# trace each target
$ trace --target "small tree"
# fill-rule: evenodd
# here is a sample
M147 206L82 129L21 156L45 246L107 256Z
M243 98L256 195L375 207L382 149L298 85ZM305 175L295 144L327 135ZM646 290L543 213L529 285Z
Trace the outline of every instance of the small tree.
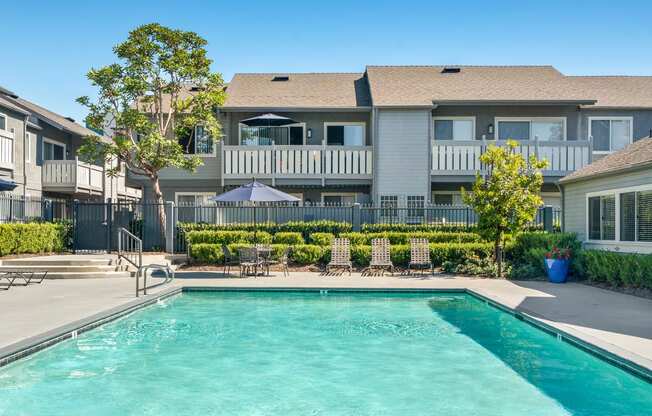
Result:
M194 140L195 126L202 126L206 132L216 139L220 137L220 124L215 115L215 109L223 103L225 96L222 75L210 71L211 60L207 58L205 47L207 42L195 33L172 29L154 23L141 26L130 32L127 40L113 48L119 62L88 72L87 77L98 90L97 98L81 97L76 100L90 110L85 122L89 127L108 131L110 141L103 141L96 137L87 137L79 153L87 158L111 164L116 160L125 164L131 173L150 179L156 201L159 205L159 218L162 232L166 229L164 202L159 183L159 173L161 169L172 167L194 172L202 163L200 158L184 154L184 148L177 142L176 137L185 137ZM108 170L109 175L116 175L120 168L119 164Z
M527 160L520 154L516 152L517 142L510 140L503 148L492 145L481 155L480 160L488 168L488 174L484 178L478 173L470 193L462 189L462 194L464 202L472 207L479 216L478 229L481 235L486 239L494 242L494 258L498 267L498 277L502 276L502 251L505 235L522 231L526 225L534 219L538 209L543 203L540 194L543 178L541 171L547 165L547 161L539 161L534 155Z

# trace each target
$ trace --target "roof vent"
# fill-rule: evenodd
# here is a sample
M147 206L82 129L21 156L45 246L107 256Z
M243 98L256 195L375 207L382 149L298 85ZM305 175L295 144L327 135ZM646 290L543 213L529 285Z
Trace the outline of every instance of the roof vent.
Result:
M65 117L65 119L74 123L75 121L76 120L71 117Z
M284 82L289 81L289 76L274 76L272 80L272 82Z
M442 74L459 73L461 72L461 68L459 67L444 67L441 71Z

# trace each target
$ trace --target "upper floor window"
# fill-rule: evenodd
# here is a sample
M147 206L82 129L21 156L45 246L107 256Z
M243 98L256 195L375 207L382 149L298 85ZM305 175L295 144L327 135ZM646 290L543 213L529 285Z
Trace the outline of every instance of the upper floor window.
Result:
M239 132L241 145L252 146L285 145L303 145L305 140L305 123L283 126L271 126L267 127L261 126L248 126L244 124L240 124Z
M186 154L193 154L201 156L204 155L214 155L214 141L207 130L202 126L196 126L190 137L183 137L179 138L179 143Z
M3 114L0 113L0 130L7 130L7 116Z
M593 149L597 152L610 152L622 149L631 143L633 138L632 133L632 117L589 117L589 124L588 135L593 138Z
M543 141L560 141L566 139L566 120L563 116L553 118L496 118L496 137L500 140L533 140L537 139Z
M336 146L364 146L365 142L365 124L361 122L328 122L324 124L324 139L327 145Z
M66 151L65 144L58 143L45 138L43 139L42 154L42 160L65 160L65 155Z
M475 117L436 117L434 120L434 140L473 140L475 135Z

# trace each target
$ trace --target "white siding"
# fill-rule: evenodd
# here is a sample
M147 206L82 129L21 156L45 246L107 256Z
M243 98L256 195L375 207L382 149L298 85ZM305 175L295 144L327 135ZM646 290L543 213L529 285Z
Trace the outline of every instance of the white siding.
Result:
M378 130L374 147L376 160L375 171L375 189L376 201L379 201L379 195L398 195L400 203L404 204L406 195L424 195L427 200L430 193L429 160L430 112L425 110L396 111L392 110L379 110L378 115Z

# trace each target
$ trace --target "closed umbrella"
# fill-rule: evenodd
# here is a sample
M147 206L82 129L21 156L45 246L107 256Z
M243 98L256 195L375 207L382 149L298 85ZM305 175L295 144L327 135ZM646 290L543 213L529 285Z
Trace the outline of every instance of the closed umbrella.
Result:
M237 188L219 195L209 198L209 200L220 202L242 202L249 201L253 203L254 211L253 219L254 227L254 233L256 233L256 202L296 202L301 200L296 197L256 181L254 177L252 182L241 186Z
M0 178L0 192L3 191L10 191L16 188L17 187L17 183L11 180L8 180Z

